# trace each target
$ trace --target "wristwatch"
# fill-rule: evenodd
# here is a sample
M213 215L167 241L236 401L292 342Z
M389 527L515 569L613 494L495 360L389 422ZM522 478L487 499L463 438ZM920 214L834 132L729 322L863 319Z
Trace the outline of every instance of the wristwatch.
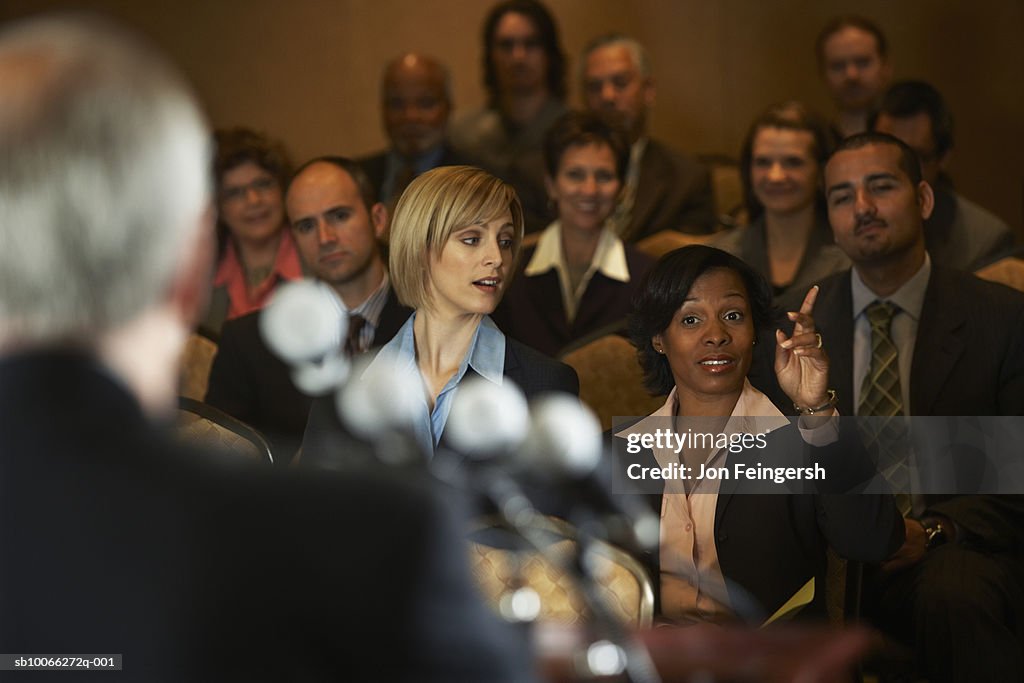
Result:
M943 544L949 540L949 534L944 524L940 521L934 518L926 518L919 520L926 534L926 549L930 550Z

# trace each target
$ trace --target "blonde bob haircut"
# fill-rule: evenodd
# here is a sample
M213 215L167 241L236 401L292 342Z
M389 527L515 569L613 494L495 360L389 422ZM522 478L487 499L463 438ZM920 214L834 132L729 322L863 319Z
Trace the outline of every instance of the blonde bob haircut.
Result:
M390 228L389 261L391 282L400 303L418 310L429 305L430 255L440 255L453 231L473 225L484 224L510 212L514 229L512 273L520 250L524 231L523 212L519 198L511 186L483 170L468 166L449 166L432 169L414 179L403 193L395 209Z

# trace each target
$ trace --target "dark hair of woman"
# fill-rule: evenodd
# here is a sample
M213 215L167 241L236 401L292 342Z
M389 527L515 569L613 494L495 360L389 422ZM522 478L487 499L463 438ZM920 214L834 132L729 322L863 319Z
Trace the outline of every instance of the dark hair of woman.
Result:
M579 111L570 111L558 119L546 133L544 143L544 157L546 170L550 178L557 177L563 156L569 148L594 144L608 146L614 156L617 176L620 183L624 183L629 161L630 149L627 134L621 125L599 114Z
M228 129L219 129L214 132L215 154L213 162L213 180L219 197L224 177L227 172L245 163L250 162L265 170L275 178L282 192L288 185L292 176L292 164L282 144L261 133L244 127L235 127ZM217 230L218 256L222 255L229 234L227 225L218 218Z
M706 272L718 268L730 269L739 275L746 288L756 339L775 327L778 319L772 304L772 291L765 279L742 260L724 251L704 245L691 245L666 253L645 276L633 301L633 310L629 320L630 340L637 349L638 359L644 374L644 386L654 395L666 395L673 387L675 382L667 357L657 352L652 345L652 337L665 331L684 302L696 280Z

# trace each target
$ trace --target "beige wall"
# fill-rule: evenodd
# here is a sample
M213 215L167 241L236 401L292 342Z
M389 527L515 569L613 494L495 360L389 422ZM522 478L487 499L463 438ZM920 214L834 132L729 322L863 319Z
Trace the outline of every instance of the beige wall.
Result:
M574 58L589 37L613 29L631 33L650 46L659 87L653 134L689 151L736 154L748 121L769 102L792 98L803 99L827 112L831 111L817 79L812 46L817 30L829 16L854 10L876 18L889 35L896 76L929 79L946 95L957 118L957 144L951 170L961 192L998 212L1019 231L1024 223L1024 145L1020 144L1024 110L1024 4L1019 0L921 0L844 2L840 0L677 0L548 0L561 25L565 49ZM2 0L0 20L51 7L90 7L109 12L142 29L167 49L193 79L216 125L247 124L285 139L297 160L321 153L361 154L384 145L377 108L377 78L385 60L408 48L434 54L452 66L456 106L463 110L481 104L479 28L491 2L466 0L179 0L175 2Z

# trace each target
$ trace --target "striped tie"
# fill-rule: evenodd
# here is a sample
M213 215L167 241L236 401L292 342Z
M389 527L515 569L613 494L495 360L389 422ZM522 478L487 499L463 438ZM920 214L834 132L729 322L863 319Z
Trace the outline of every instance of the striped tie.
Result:
M858 416L874 416L869 420L860 421L861 429L868 450L877 454L879 468L896 493L897 504L904 516L910 512L911 506L909 469L907 465L909 444L901 391L897 349L889 331L896 308L893 304L876 300L866 308L866 316L871 326L871 364L862 386Z

